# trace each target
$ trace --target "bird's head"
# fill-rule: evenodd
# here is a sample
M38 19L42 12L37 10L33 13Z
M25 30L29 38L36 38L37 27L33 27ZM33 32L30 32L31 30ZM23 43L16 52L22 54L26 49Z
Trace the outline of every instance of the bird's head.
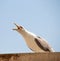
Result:
M20 26L15 23L13 24L17 27L12 30L15 30L19 32L25 31L24 30L23 26Z

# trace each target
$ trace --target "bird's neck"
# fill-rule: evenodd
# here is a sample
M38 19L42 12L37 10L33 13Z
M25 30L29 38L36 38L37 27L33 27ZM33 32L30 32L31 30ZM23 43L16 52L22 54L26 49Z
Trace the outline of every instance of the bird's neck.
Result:
M24 37L28 35L28 31L26 30L22 30L24 31L17 31Z
M37 36L33 33L27 30L26 30L21 34L25 37L31 37L29 36L33 37L35 37Z
M32 33L25 29L26 30L20 31L18 31L23 37L25 39L32 37L36 37L36 35Z

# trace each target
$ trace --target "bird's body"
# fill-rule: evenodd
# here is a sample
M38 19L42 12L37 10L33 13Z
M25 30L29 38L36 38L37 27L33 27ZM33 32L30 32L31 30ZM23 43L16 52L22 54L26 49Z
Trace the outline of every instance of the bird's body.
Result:
M54 51L47 42L47 41L40 37L39 37L36 35L28 31L24 28L21 26L19 28L19 26L15 24L16 25L18 29L13 29L16 30L23 36L23 37L26 42L26 43L31 50L35 52L54 52Z
M42 51L41 48L36 44L37 43L33 40L38 37L34 34L27 31L26 32L25 36L24 34L23 37L25 39L26 43L31 50L36 52L40 52L41 51L42 53L43 49Z

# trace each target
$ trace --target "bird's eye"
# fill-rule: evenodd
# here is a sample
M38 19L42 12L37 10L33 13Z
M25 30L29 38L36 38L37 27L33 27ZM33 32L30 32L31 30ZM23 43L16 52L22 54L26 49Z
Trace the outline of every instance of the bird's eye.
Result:
M18 29L20 29L19 26Z

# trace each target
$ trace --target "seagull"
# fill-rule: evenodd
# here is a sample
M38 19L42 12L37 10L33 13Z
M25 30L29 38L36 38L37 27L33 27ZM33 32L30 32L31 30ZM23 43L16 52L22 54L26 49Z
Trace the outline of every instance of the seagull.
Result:
M34 52L55 52L51 46L50 46L46 40L41 37L40 37L29 31L22 26L21 25L17 25L15 22L14 24L17 28L12 29L15 30L20 34L21 34L25 41L28 47L29 48Z

